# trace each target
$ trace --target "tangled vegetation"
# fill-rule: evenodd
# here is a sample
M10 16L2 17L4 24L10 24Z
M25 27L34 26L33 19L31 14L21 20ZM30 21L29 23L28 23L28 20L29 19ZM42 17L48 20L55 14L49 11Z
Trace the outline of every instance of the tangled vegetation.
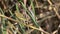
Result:
M60 0L0 0L0 34L60 34Z

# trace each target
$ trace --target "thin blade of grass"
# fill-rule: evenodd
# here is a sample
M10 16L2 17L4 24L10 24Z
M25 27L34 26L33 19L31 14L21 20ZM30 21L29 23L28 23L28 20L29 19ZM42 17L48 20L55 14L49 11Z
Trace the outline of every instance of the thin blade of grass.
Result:
M7 34L5 33L6 31L5 20L6 19L1 17L1 29L2 27L1 31L2 29L2 34ZM1 14L5 15L4 14L4 13L2 9L0 7ZM4 31L4 29L5 29L5 30Z
M14 17L14 15L10 9L9 11L11 15L11 17Z
M33 22L36 27L40 27L39 26L35 20L35 19L27 9L25 5L21 2L20 2L25 10L28 14L29 15Z
M35 16L35 10L33 2L33 0L30 0L31 4L32 10Z

